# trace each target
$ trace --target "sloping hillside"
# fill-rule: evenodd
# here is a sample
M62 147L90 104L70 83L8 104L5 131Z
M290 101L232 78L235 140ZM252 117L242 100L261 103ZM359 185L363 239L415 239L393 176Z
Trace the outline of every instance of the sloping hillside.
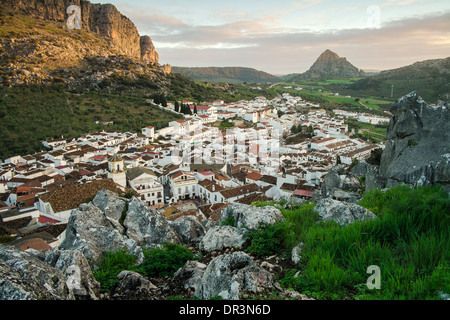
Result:
M370 95L390 97L393 89L393 98L397 98L407 94L413 91L417 91L420 96L431 103L436 101L441 95L450 93L450 57L443 59L437 59L418 62L408 66L391 70L384 71L377 75L360 80L349 86L349 89L355 92L359 92L363 91Z
M245 82L258 83L279 82L282 80L277 77L262 71L259 71L251 68L237 67L209 67L197 68L177 67L173 67L171 71L182 74L197 81L215 82L236 83L241 83Z

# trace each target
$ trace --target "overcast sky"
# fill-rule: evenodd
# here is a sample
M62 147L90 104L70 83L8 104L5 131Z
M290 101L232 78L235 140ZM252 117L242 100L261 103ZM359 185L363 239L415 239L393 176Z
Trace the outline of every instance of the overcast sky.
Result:
M346 58L358 68L384 70L400 67L428 59L450 57L450 0L364 0L356 1L334 0L222 0L90 0L94 3L111 3L135 23L141 35L150 35L160 56L160 63L181 66L203 67L210 66L236 66L251 67L274 74L302 73L308 69L323 51L329 49Z

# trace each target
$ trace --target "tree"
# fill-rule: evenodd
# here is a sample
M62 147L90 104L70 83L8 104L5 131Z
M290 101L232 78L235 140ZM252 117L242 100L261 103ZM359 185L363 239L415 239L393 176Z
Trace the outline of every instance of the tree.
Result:
M196 104L194 107L194 114L197 114L198 113L197 106Z
M176 112L180 112L180 106L178 102L179 101L175 101L175 105L174 110Z

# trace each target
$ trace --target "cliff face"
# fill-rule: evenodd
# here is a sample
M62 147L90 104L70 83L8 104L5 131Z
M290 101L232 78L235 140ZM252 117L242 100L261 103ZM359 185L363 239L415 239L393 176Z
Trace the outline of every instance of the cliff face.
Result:
M398 100L391 109L393 116L390 122L387 134L388 141L382 155L380 169L380 177L387 180L387 188L402 183L420 186L438 184L450 184L450 114L446 105L435 107L428 106L425 102L415 91Z
M140 38L140 44L141 54L140 56L141 60L146 62L153 63L158 63L159 61L159 56L151 39L149 36L143 36L141 37Z
M119 53L139 60L142 58L147 62L153 62L158 63L158 56L154 47L149 48L148 44L148 40L144 41L144 45L141 49L141 38L137 29L133 22L118 11L116 7L110 4L93 4L88 1L76 0L0 0L0 4L31 17L47 21L51 21L65 23L69 16L66 12L67 8L71 5L79 6L81 10L81 17L82 29L88 32L92 32L105 39L109 45Z

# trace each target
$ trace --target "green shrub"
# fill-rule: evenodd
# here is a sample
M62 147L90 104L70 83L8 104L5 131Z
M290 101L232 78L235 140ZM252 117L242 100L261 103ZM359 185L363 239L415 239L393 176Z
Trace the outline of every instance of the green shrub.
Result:
M99 266L98 269L93 272L95 278L101 285L101 291L104 292L110 291L118 282L117 275L121 272L125 270L132 270L136 269L135 262L137 258L133 255L127 253L126 250L121 250L116 252L109 252L105 253L103 261Z
M235 217L233 216L231 216L229 217L223 221L221 223L222 226L234 226L235 224Z
M273 225L262 225L257 229L250 230L246 233L246 237L251 240L250 246L245 249L246 252L252 254L256 256L263 256L272 255L278 252L284 248L284 244L285 224L281 223L278 223Z
M193 253L189 250L177 244L165 244L162 249L156 249L144 250L145 261L143 263L140 267L142 273L149 277L160 277L171 276L188 261L194 259Z

